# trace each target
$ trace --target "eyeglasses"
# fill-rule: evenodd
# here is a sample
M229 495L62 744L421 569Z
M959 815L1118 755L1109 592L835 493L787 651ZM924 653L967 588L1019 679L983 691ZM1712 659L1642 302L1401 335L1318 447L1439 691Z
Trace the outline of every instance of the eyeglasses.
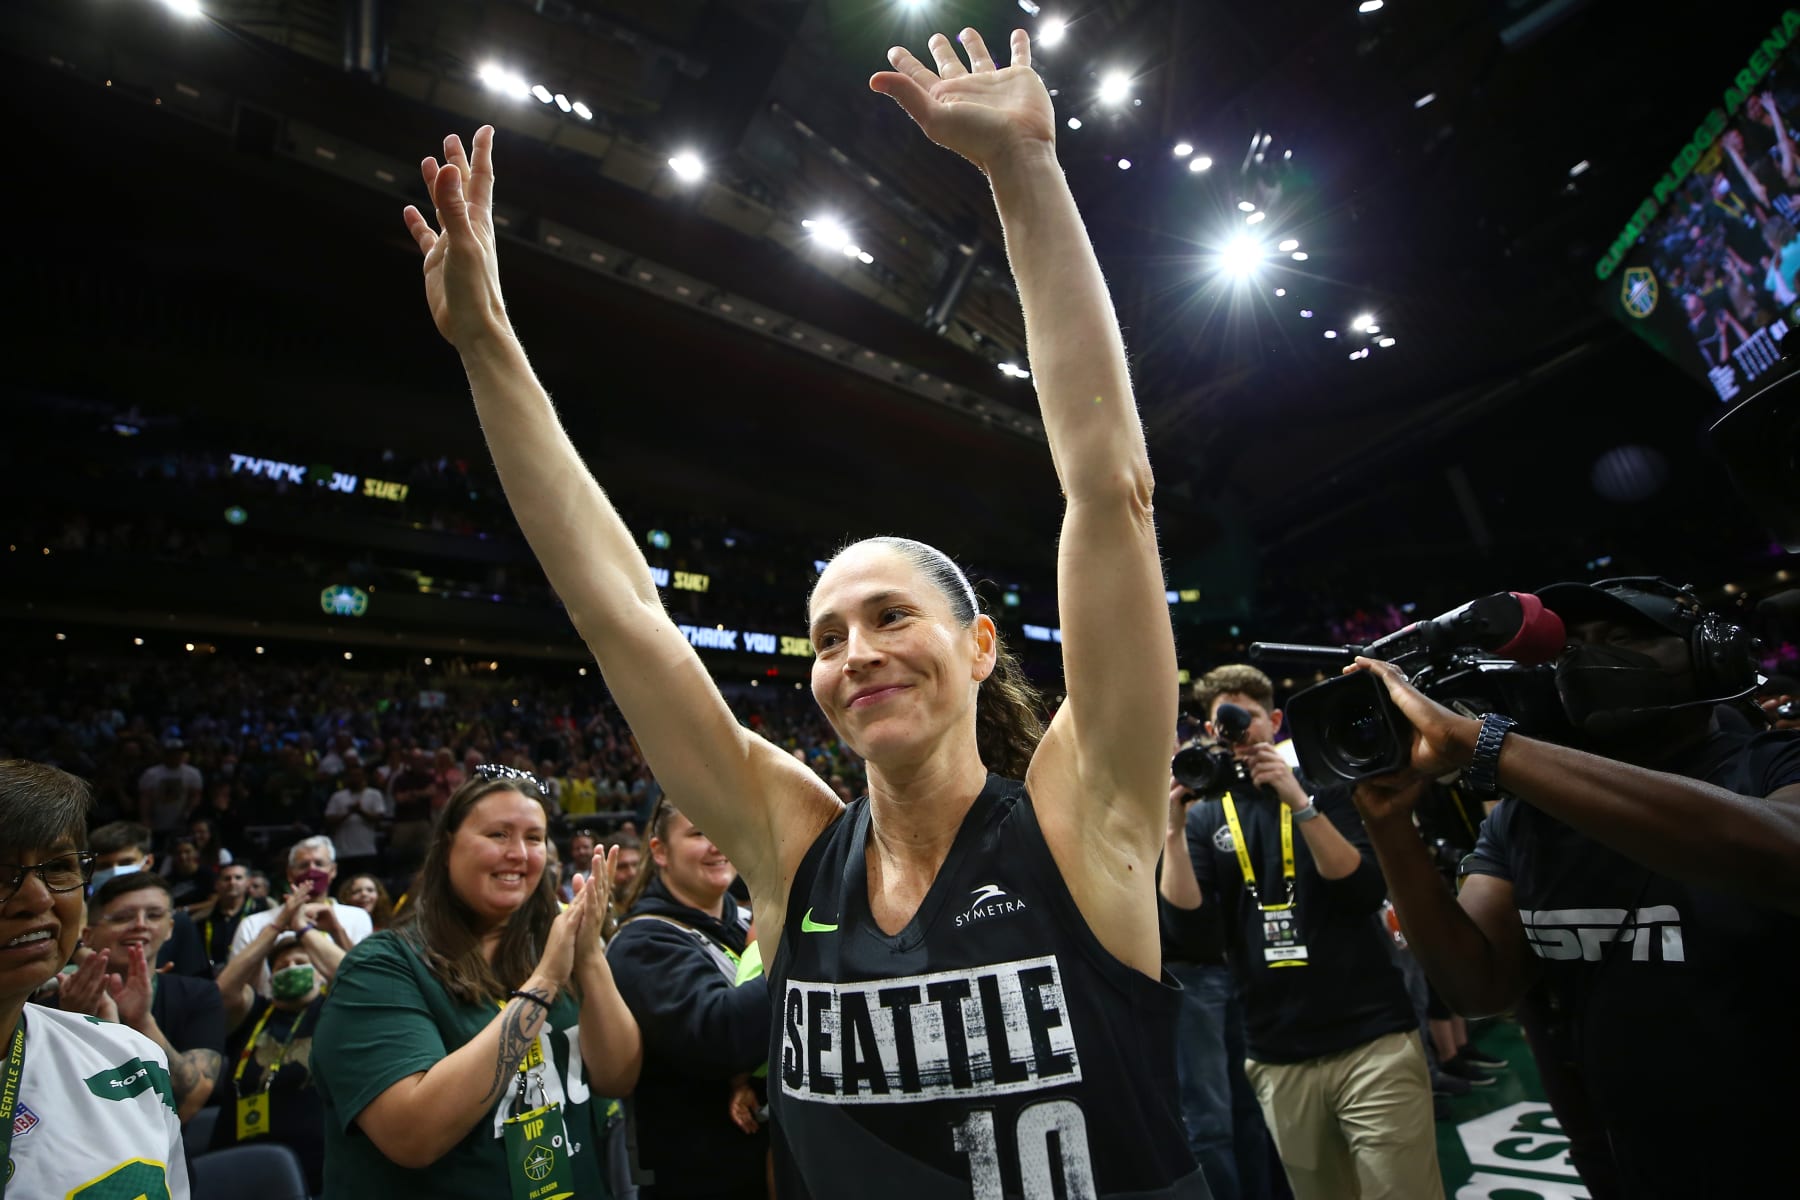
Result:
M23 884L27 873L35 872L42 883L50 892L65 893L85 886L91 879L97 857L93 852L82 851L63 855L32 865L0 863L0 893L0 903L11 899Z
M98 918L100 923L114 927L127 927L135 923L141 915L146 923L154 925L171 917L171 910L167 908L149 908L117 911L110 912Z
M543 794L543 787L537 776L528 771L497 763L480 763L473 768L473 773L476 777L486 780L522 781L530 784L539 794Z

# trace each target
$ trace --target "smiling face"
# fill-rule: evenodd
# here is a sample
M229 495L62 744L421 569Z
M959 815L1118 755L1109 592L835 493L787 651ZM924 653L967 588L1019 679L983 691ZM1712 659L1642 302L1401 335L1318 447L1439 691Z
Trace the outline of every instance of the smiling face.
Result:
M811 601L810 634L817 653L811 673L813 696L836 731L858 753L875 764L916 759L952 734L963 733L973 741L977 687L994 668L996 645L992 621L978 614L967 626L958 621L950 599L928 574L895 548L877 543L860 543L836 557L819 580Z
M27 872L18 889L0 905L0 1005L21 1001L53 976L73 955L82 932L85 915L84 890L78 886L67 892L51 892L34 872ZM0 860L30 866L75 854L77 848L72 838L63 839L48 849L23 851L0 848ZM0 881L0 887L8 886L10 881Z
M677 811L670 814L663 838L653 838L650 847L665 886L676 899L693 907L708 911L717 906L736 876L735 868L711 840L684 815Z
M545 865L546 816L542 804L516 791L503 788L483 796L470 809L451 838L448 856L448 872L452 889L473 912L483 927L501 924L530 897L540 881Z
M173 908L169 893L161 887L147 886L133 889L112 897L90 914L91 923L82 935L85 943L95 951L112 950L109 968L113 973L123 974L129 965L129 949L134 946L140 948L153 969L158 954L173 932Z
M373 914L379 897L375 880L368 875L358 875L351 880L344 891L343 899L349 904L362 909Z

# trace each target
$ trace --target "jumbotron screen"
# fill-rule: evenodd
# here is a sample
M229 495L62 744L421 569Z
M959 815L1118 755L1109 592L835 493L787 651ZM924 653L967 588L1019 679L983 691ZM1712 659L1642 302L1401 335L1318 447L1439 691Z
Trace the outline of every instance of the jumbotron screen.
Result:
M1789 8L1747 51L1743 67L1725 85L1721 100L1697 125L1595 268L1607 307L1637 334L1709 386L1722 403L1742 399L1779 359L1778 342L1790 326L1800 324L1800 37L1800 14Z

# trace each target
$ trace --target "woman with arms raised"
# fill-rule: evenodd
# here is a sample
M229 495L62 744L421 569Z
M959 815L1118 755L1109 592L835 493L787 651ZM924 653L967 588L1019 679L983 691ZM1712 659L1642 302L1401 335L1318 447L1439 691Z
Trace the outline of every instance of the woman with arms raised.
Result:
M868 762L869 796L846 807L803 763L739 725L663 605L634 539L573 448L507 320L494 253L492 129L477 131L471 163L456 137L421 168L437 206L438 232L411 208L405 219L425 255L426 295L439 330L459 350L510 505L661 782L745 876L755 900L774 1009L769 1083L783 1196L1052 1195L1058 1178L1065 1196L1204 1197L1210 1193L1186 1149L1174 1098L1175 992L1161 984L1154 875L1165 819L1168 746L1177 704L1174 652L1151 511L1151 474L1118 329L1098 265L1054 154L1054 112L1022 31L1012 34L1012 65L1000 70L975 31L963 31L967 68L942 34L930 39L935 72L898 47L870 87L897 100L932 140L963 155L989 176L1022 300L1040 406L1067 504L1057 561L1067 701L1043 731L1021 678L961 571L940 551L885 537L850 545L828 564L809 601L814 697L837 731Z

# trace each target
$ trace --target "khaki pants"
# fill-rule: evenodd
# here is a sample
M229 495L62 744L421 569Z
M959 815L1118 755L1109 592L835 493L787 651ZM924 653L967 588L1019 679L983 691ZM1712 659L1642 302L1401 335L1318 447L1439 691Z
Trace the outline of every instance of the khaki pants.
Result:
M1428 1071L1417 1031L1392 1033L1347 1050L1288 1065L1246 1061L1246 1073L1256 1093L1296 1200L1441 1200L1444 1196L1436 1149L1433 1106Z

